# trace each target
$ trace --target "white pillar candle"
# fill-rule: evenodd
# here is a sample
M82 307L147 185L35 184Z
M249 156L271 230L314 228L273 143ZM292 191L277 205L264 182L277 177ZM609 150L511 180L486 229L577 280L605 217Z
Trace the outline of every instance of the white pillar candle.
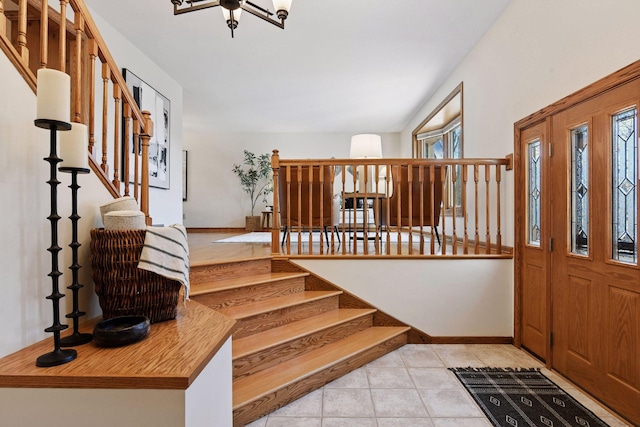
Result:
M63 161L60 165L61 167L88 168L88 130L86 125L79 123L72 123L72 127L70 131L60 132L59 135L60 157Z
M70 123L70 75L57 70L41 68L37 72L37 110L36 119L44 119Z

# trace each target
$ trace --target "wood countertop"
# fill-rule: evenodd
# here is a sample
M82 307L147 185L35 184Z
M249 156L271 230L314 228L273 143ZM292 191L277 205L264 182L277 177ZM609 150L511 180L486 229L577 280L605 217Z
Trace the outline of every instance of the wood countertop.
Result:
M176 319L152 324L148 336L143 340L130 345L114 348L97 347L93 342L74 347L78 354L76 359L63 365L52 367L37 367L35 363L38 356L53 351L53 337L46 339L0 359L0 387L35 388L161 389L187 389L206 365L231 335L237 322L194 301L187 301L186 308L180 302ZM86 330L80 332L91 332L93 327L87 325Z

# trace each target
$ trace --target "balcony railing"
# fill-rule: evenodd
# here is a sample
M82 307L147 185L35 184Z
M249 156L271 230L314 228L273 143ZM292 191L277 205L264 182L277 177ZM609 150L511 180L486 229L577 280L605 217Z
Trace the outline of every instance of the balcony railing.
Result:
M511 166L510 159L455 159L437 160L415 159L331 159L298 160L281 159L278 150L274 150L272 158L274 190L274 218L272 232L272 253L285 255L442 257L478 256L485 257L512 257L512 248L502 245L503 190L503 175Z
M87 153L90 167L114 197L127 196L132 192L150 224L148 205L148 155L149 141L153 134L153 125L149 113L140 110L126 84L124 78L105 43L83 0L63 0L51 3L47 0L0 0L0 47L17 68L35 93L37 84L36 77L38 68L53 68L68 73L71 78L71 121L85 124L88 128L89 145Z

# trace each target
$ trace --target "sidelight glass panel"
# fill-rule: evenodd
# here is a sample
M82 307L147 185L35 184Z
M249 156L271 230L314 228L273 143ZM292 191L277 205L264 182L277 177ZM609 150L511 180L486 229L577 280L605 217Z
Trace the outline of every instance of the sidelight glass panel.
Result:
M637 109L634 108L617 114L612 117L612 207L612 258L622 262L635 264L637 260L637 181L638 177L637 170Z
M527 176L528 209L528 245L540 246L541 232L541 164L541 141L537 139L528 144L527 166L528 178Z
M583 125L571 131L571 252L580 255L588 255L589 251L589 160L589 142L588 125Z

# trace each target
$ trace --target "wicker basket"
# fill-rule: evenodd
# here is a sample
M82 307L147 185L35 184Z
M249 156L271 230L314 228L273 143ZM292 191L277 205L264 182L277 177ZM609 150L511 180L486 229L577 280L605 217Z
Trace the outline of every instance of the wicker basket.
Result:
M91 229L90 260L92 270L92 277L95 283L95 291L98 296L104 319L126 315L143 315L148 317L152 323L173 319L177 316L177 307L181 286L180 282L168 279L155 273L137 268L145 238L146 230L115 230Z

